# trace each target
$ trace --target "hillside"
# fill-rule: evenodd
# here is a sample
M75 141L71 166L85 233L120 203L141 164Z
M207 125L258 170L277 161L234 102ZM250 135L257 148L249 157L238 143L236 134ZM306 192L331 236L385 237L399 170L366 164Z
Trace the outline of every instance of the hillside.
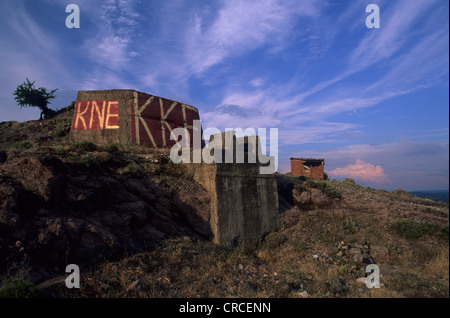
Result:
M87 142L71 143L67 140L72 114L70 107L51 120L0 123L0 269L0 296L11 284L12 278L31 281L43 297L449 297L449 249L448 245L449 205L419 198L401 190L391 191L376 190L347 182L302 180L289 175L277 174L280 212L283 222L283 229L264 238L259 245L246 249L229 249L211 244L208 223L209 195L182 167L172 164L163 150L135 147L99 146ZM65 264L79 263L82 273L81 289L65 288ZM361 280L365 275L365 266L375 262L380 268L382 287L369 290Z

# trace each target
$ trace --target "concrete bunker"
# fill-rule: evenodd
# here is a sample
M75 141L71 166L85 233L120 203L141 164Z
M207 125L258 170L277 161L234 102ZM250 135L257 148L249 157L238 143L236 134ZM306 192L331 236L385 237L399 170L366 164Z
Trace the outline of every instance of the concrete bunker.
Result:
M269 156L262 155L258 136L236 138L234 131L221 134L231 141L226 144L224 137L221 151L213 154L223 158L222 163L183 163L191 172L194 179L208 191L211 197L211 203L209 220L214 242L227 247L249 247L260 241L265 235L281 228L281 220L278 213L278 202L277 183L274 174L260 174L260 168ZM134 144L158 148L170 148L177 142L169 138L174 128L187 128L192 141L195 128L193 121L201 119L196 107L133 90L102 90L100 91L78 91L70 135L74 142L87 140L100 144L112 143L123 144ZM243 161L237 161L236 155L241 153L236 149L243 149ZM224 159L231 154L232 162ZM202 149L192 149L191 144L191 152ZM201 148L206 145L202 140ZM256 157L257 161L248 160Z
M260 157L270 157L261 154L261 147L259 143L259 137L255 136L236 138L234 130L222 133L222 151L213 154L222 157L221 162L193 164L187 164L188 169L192 169L193 179L203 186L211 195L211 205L210 224L213 235L213 241L217 244L230 247L235 247L239 246L250 247L256 244L266 235L281 228L281 220L279 213L277 183L274 174L260 174L260 165L269 165L270 159ZM240 153L239 148L243 151L244 159L242 163L236 163ZM225 157L231 154L233 158L232 163L226 161ZM227 145L224 140L233 140ZM256 156L256 162L252 159ZM210 137L215 138L216 134Z

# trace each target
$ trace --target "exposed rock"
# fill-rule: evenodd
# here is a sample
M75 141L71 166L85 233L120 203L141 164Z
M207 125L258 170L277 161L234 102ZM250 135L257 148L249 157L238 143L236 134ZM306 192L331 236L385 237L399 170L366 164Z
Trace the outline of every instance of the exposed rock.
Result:
M185 192L168 185L162 186L142 176L125 177L116 172L116 166L87 166L74 162L70 158L30 151L8 155L8 161L2 164L0 172L7 171L9 176L0 178L0 256L2 260L0 267L0 278L21 274L26 279L38 282L58 274L63 275L66 263L73 263L82 266L96 260L113 260L154 247L164 238L186 235L198 239L210 239L209 218L209 195L198 183L184 179L177 179L178 186L184 182ZM125 167L128 163L127 159L117 159Z
M356 247L353 247L348 250L348 254L353 255L357 254L361 254L362 252L360 248Z
M280 282L275 285L275 289L277 294L277 296L284 297L285 297L291 292L291 288L289 284L282 282Z
M360 254L353 254L352 257L352 262L356 264L362 263L363 259L363 256Z
M326 293L328 291L328 287L326 283L322 281L314 281L312 285L312 289L317 293Z
M370 251L373 258L377 261L384 261L388 259L389 257L389 251L386 247L378 245L372 245Z
M331 288L334 293L342 293L344 290L346 283L346 281L340 278L333 278L331 284Z
M357 278L356 282L357 280L357 283L363 284L366 284L367 279L365 278L367 277L359 277L361 278Z
M311 193L308 191L301 191L301 193L298 189L294 188L292 191L293 199L294 204L300 206L308 204L311 200Z
M312 188L309 190L311 194L311 203L318 206L319 207L323 206L327 206L331 204L333 200L321 191L318 189Z
M309 296L307 292L308 291L302 291L304 292L300 292L299 295L300 297L304 298L308 298Z

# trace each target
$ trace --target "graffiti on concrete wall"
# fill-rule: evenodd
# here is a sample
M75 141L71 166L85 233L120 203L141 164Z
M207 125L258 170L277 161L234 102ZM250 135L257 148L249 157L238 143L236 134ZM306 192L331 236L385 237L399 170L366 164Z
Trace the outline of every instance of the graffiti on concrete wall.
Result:
M119 113L118 101L98 100L94 100L90 101L76 101L75 113L72 125L72 130L84 130L107 129L119 129L118 121Z
M190 140L193 141L193 120L199 120L198 110L194 107L163 98L138 92L134 92L134 105L132 105L132 113L134 113L134 122L132 125L132 141L138 144L154 147L170 147L178 141L170 139L170 135L173 129L178 128L186 128L190 135Z

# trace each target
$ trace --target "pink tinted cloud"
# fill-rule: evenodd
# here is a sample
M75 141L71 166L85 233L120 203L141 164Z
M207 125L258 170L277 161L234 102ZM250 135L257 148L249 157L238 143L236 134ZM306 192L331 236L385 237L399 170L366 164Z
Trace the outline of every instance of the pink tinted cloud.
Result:
M380 183L388 182L390 181L386 174L381 166L368 163L364 162L363 160L357 159L354 164L350 164L345 167L341 168L337 168L327 173L334 176L351 178L356 179L363 181L367 181L371 182Z

